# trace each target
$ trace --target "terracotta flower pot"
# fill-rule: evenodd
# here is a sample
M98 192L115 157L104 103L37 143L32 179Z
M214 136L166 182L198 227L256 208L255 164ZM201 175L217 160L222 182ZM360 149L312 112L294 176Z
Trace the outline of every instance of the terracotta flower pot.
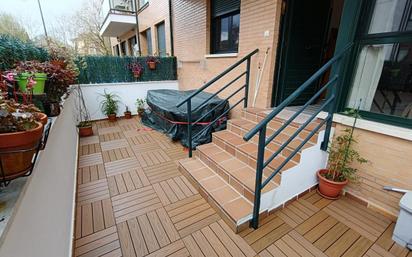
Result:
M138 79L139 77L140 79L141 73L140 72L133 72L134 78Z
M117 119L116 114L109 114L108 116L108 120L112 122L115 122Z
M147 62L148 66L150 70L155 70L156 68L156 62Z
M48 116L46 114L42 113L38 112L40 113L36 113L36 120L40 122L44 125L46 125L48 121Z
M79 128L79 136L82 137L92 136L93 134L93 130L91 124L90 126L80 127Z
M342 182L337 182L329 180L323 176L321 176L329 171L325 169L322 169L317 172L317 174L319 182L318 192L324 197L328 199L338 199L344 187L348 184L348 180L346 180Z
M130 111L128 112L124 112L125 119L131 119L132 116Z
M23 175L28 172L29 168L31 167L31 163L33 156L36 152L36 148L42 136L44 125L37 121L37 127L33 129L27 131L8 133L4 133L0 134L0 157L2 162L4 175L6 180L11 180ZM28 150L28 151L12 153L2 154L2 152L11 151L18 151L20 150Z

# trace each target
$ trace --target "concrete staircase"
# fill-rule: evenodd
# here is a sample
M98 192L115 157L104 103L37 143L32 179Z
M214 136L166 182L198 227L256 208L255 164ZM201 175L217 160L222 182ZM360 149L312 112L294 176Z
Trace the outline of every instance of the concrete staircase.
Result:
M252 217L252 213L254 197L257 148L257 135L248 142L244 141L242 137L268 114L268 110L253 108L248 108L242 111L242 118L230 119L226 130L213 133L213 139L211 143L199 146L194 153L194 157L185 159L179 161L179 168L232 229L235 233L247 228ZM323 138L323 130L318 134L316 134L262 191L260 215L265 217L270 211L282 206L287 202L317 184L315 171L326 166L327 154L319 149ZM264 171L264 179L271 174L302 141L318 123L314 121L293 140L269 165ZM272 142L266 147L265 160L274 153L300 126L306 119L308 115L302 114L291 124ZM285 110L269 123L266 136L273 134L294 112Z

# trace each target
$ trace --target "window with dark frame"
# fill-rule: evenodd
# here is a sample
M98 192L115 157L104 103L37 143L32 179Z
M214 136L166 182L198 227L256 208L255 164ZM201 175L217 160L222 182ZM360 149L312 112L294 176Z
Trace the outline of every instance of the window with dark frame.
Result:
M360 107L363 117L398 125L412 127L412 24L411 20L412 10L412 0L394 1L372 1L365 2L364 13L357 36L355 40L356 58L352 78L352 85L348 93L347 107L354 108Z
M114 46L113 47L113 54L116 56L120 56L119 49L119 45L118 44Z
M211 0L211 54L238 53L239 39L240 17L240 0Z
M120 48L121 54L122 56L126 56L126 41L124 41L120 43Z
M137 43L136 36L132 36L132 37L128 39L129 51L130 55L135 55L134 50L135 48L134 47L136 44Z

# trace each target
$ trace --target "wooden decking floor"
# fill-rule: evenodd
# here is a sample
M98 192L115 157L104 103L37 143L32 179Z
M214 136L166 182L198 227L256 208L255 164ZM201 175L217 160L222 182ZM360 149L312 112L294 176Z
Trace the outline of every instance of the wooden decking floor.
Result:
M89 257L103 256L107 257L170 256L231 256L235 257L309 256L387 256L412 257L412 253L396 244L390 239L395 225L385 217L366 208L351 199L343 198L337 201L330 201L320 197L314 190L280 210L262 220L258 230L246 229L239 234L235 234L179 171L176 162L187 155L180 144L172 142L160 133L146 129L140 123L137 117L129 120L121 119L114 123L103 121L94 123L94 136L80 139L79 152L77 199L75 230L74 256Z

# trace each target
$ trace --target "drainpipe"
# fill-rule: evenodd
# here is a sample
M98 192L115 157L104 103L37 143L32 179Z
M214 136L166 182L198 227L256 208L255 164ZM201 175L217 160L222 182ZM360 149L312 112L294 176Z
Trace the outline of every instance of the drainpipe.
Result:
M136 26L136 39L138 46L139 51L138 52L138 56L141 56L141 51L140 36L139 29L138 12L138 7L137 0L134 1L135 8L135 12Z
M171 56L174 56L174 44L173 40L174 42L173 33L173 26L172 9L172 0L169 0L169 17L170 33L170 42L171 52Z

